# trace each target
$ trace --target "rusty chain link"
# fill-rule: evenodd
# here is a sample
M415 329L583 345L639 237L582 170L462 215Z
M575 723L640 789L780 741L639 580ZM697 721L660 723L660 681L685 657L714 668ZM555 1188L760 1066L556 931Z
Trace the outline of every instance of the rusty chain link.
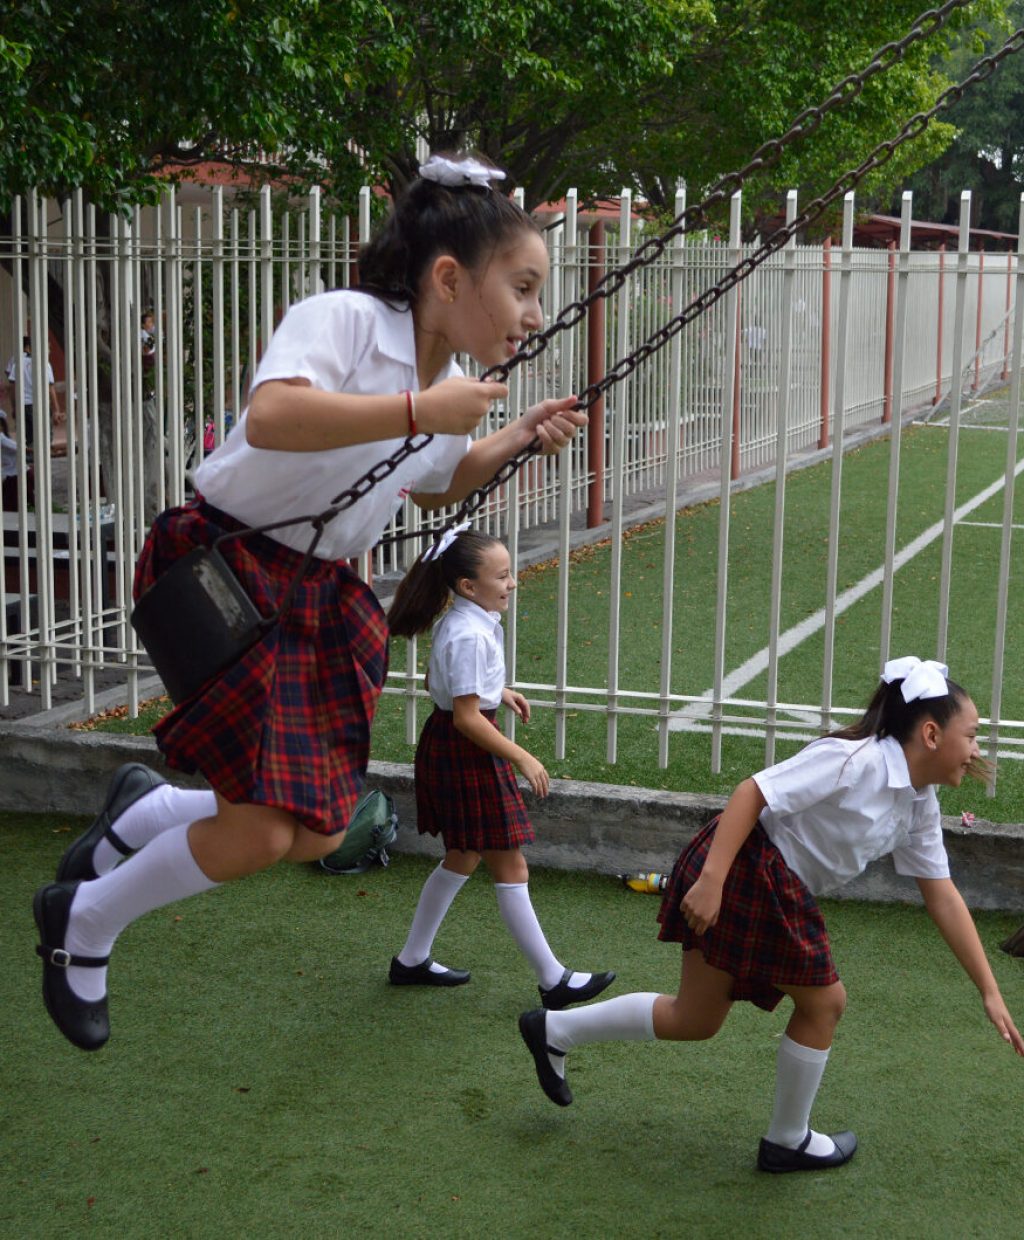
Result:
M709 211L735 193L751 175L776 165L787 147L816 131L827 114L855 100L872 77L885 71L901 60L910 46L939 32L956 10L967 7L974 0L948 0L943 6L922 13L902 39L882 46L863 70L843 78L820 105L808 107L798 114L785 133L762 144L743 167L722 176L701 201L687 208L666 231L640 245L626 264L609 272L585 298L567 304L546 329L530 336L511 360L484 372L480 380L496 377L503 382L514 368L540 355L554 336L575 326L586 316L591 305L618 292L632 273L657 261L673 239L707 222ZM693 319L699 316L784 244L796 230L817 218L838 195L855 185L870 171L888 161L898 146L920 133L938 111L959 99L970 85L991 73L1001 60L1020 47L1010 45L1024 31L1018 31L998 54L983 59L965 81L946 90L929 112L916 114L895 139L881 145L857 168L843 175L824 196L816 200L791 224L777 231L761 248L728 273L629 355L617 362L599 383L590 385L580 396L576 408L589 408L609 387L623 379ZM308 521L318 533L328 521L357 502L410 457L431 442L433 434L407 438L400 447L332 499L330 507L320 513L259 528L267 530ZM505 463L487 484L470 492L454 515L441 526L423 528L383 538L377 545L387 545L415 537L437 536L478 509L492 492L509 480L527 460L541 450L540 439L536 438ZM979 72L990 61L989 69Z

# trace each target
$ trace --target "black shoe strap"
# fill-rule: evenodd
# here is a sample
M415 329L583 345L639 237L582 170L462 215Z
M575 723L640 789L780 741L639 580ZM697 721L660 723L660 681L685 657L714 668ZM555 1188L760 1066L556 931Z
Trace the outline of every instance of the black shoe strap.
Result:
M42 945L36 945L36 953L47 963L59 968L78 967L103 967L107 965L110 959L109 955L102 957L88 957L73 955L64 948L54 948Z

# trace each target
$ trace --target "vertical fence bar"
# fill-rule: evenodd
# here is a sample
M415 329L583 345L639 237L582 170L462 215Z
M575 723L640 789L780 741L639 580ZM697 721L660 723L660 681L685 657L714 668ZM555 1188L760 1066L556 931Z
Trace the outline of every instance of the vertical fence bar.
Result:
M788 437L792 366L792 334L796 245L795 237L791 237L783 250L782 329L780 352L780 367L775 408L776 431L775 494L769 615L769 642L765 744L765 766L774 765L777 721L779 642L781 623L782 578L784 557L786 475L788 460ZM797 192L791 189L786 196L786 223L791 225L797 214Z
M936 650L936 658L944 661L948 638L949 602L951 581L958 446L964 368L966 288L969 271L969 258L971 191L966 190L961 193L954 334L951 384L946 487L941 562L938 627Z
M890 241L887 247L887 270L884 355L883 370L883 409L881 422L888 425L892 417L895 314L896 260L896 242Z
M668 392L665 414L667 420L665 498L665 528L662 593L660 691L658 728L659 738L659 768L663 770L668 767L671 709L671 693L673 664L675 569L679 461L683 414L682 383L683 333L677 331L671 341ZM671 300L670 313L678 313L684 304L684 271L686 240L683 234L675 238L669 253L672 261L669 287ZM681 217L686 209L686 192L683 186L677 189L674 206L675 219Z
M901 226L899 246L899 273L895 292L893 378L897 404L891 427L885 546L883 561L883 581L879 669L888 660L891 647L894 582L894 569L903 409L902 390L905 356L906 328L909 302L908 289L911 241L912 193L904 190L901 206Z
M224 216L222 187L214 188L212 203L211 236L211 276L213 375L213 414L214 444L218 445L223 442L225 431L225 401L227 385L227 377L225 369L225 345ZM205 455L205 424L202 429L202 451Z
M48 710L52 703L52 687L56 681L55 645L56 623L53 542L52 442L48 374L49 347L47 269L47 201L32 191L28 197L29 225L29 307L33 389L33 411L35 454L35 551L39 633L39 684L42 709Z
M587 435L589 480L588 485L587 528L595 528L603 521L604 485L605 400L602 394L590 407ZM588 309L587 326L587 386L601 382L605 376L606 298L600 298ZM599 219L591 225L588 270L588 294L592 294L599 284L605 273L605 224Z
M555 694L555 758L564 760L566 737L569 594L571 492L573 472L572 455L568 450L558 454L557 479L559 546ZM579 286L578 274L579 258L577 206L577 190L571 187L566 194L565 248L565 273L563 281L563 305L576 300ZM574 386L575 333L567 333L561 352L560 396L572 395Z
M1010 341L1011 335L1010 320L1012 304L1014 256L1012 248L1007 250L1007 271L1005 301L1004 312L1005 310L1003 353L1003 365L1000 375L1000 379L1005 382L1009 377L1010 351Z
M832 241L830 235L823 240L822 255L821 334L819 425L818 448L823 450L828 447L830 434L829 419L831 384L831 251Z
M259 259L260 281L260 355L268 346L273 330L274 306L274 286L273 221L270 185L264 185L260 192L260 242ZM253 371L257 360L255 356L249 360Z
M1009 586L1014 528L1015 482L1020 466L1017 459L1020 423L1021 381L1024 364L1024 224L1024 194L1020 195L1019 206L1016 275L1016 312L1014 316L1010 398L1004 477L1004 494L996 609L988 748L988 756L992 766L992 775L988 785L988 796L995 796L996 772L1006 654L1006 641L1009 613ZM1008 255L1011 265L1014 256Z
M313 186L310 191L308 210L308 254L307 277L304 295L315 295L321 291L321 193L320 186Z
M845 430L849 315L852 274L854 210L855 199L852 191L844 195L838 317L836 337L836 368L833 421L830 508L827 555L822 684L821 729L825 733L832 727L833 688L836 627L835 605L838 577L838 559L844 436Z
M606 722L607 734L606 752L608 763L615 764L617 756L620 619L623 533L624 525L624 475L627 409L632 387L631 380L622 383L611 410L612 443L611 448L612 516L609 592L609 632ZM616 334L615 357L623 357L628 353L631 310L630 299L634 285L632 277L628 277L615 295ZM632 244L632 192L624 187L620 197L617 265L623 264Z
M720 499L713 683L712 736L712 773L717 774L721 772L722 715L728 595L728 564L733 446L733 425L738 378L739 289L735 285L725 296L726 349L721 420L720 479ZM729 267L737 265L741 258L741 222L742 200L741 191L732 194L730 205Z

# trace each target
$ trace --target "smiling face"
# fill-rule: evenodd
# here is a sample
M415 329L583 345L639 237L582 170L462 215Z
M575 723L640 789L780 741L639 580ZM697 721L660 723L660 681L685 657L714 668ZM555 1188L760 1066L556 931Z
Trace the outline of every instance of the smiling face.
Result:
M447 295L446 333L453 351L467 353L483 366L491 366L508 361L518 350L524 338L544 325L539 293L549 274L549 258L542 238L531 229L524 229L511 237L492 255L480 271L470 271L456 264L451 271Z
M511 562L508 550L502 543L493 543L484 550L477 568L477 576L460 578L456 584L456 592L488 611L503 612L508 610L510 596L517 586L511 571Z
M969 698L965 698L958 712L942 727L932 721L928 721L923 725L932 771L929 782L954 787L960 785L972 762L981 758L981 752L977 740L979 717L976 706Z

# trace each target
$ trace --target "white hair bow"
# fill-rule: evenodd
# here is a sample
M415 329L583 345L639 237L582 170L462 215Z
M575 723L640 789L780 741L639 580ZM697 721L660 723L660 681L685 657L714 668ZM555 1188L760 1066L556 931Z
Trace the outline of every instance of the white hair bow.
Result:
M431 546L423 553L422 562L426 563L440 558L452 544L457 536L470 528L470 522L466 521L445 531L437 542Z
M948 666L935 660L921 660L915 656L906 656L887 661L882 671L882 680L888 683L902 679L901 692L905 702L909 703L915 700L946 696L949 690L946 678L948 674Z
M421 177L449 187L472 185L488 189L493 181L501 181L505 179L506 173L500 169L489 166L474 158L468 158L457 161L435 155L429 158L426 163L420 166L419 173Z

